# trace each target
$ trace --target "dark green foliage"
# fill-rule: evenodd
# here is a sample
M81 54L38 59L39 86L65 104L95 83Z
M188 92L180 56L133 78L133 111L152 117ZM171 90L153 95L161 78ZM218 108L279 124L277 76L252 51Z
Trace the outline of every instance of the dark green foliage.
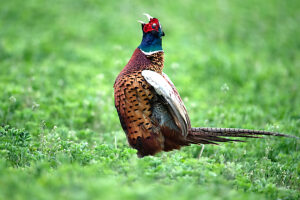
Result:
M111 1L89 0L80 1L62 0L45 1L31 0L7 0L0 3L0 199L196 199L300 199L300 165L299 142L291 138L248 139L246 143L231 143L205 147L202 157L198 158L201 146L194 145L175 151L138 159L135 150L129 148L113 104L113 84L115 78L140 42L142 34L138 19L145 20L141 13L148 12L159 19L167 36L162 39L165 52L165 71L174 82L184 100L194 126L234 127L275 131L300 136L300 92L299 88L300 56L299 0L275 1L271 0L259 1L193 1L189 0L175 1Z
M9 164L16 167L21 166L25 166L29 164L32 160L34 157L32 153L31 140L31 138L28 132L24 130L20 130L13 128L8 127L10 126L6 126L4 127L0 127L0 153L1 157L5 158Z

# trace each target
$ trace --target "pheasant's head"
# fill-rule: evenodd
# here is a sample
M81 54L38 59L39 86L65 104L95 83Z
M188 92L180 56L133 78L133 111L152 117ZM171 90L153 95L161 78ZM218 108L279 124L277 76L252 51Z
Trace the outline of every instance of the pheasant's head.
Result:
M139 21L141 24L142 25L143 37L142 41L139 47L144 53L149 54L154 53L159 51L163 51L162 48L162 41L161 37L165 35L163 31L160 23L158 19L156 18L151 17L149 14L143 14L146 15L149 21L150 22L146 23L141 21Z
M161 27L159 20L156 18L151 17L149 14L143 14L146 15L149 21L148 23L142 22L144 21L138 21L141 23L142 27L143 34L151 33L152 34L158 37L161 37L165 35Z

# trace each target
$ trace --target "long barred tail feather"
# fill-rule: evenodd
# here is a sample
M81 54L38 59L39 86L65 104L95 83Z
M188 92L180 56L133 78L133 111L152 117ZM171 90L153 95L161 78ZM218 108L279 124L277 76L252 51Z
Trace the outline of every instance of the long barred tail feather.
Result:
M300 139L300 138L295 136L274 132L265 131L257 130L244 129L234 128L218 128L202 127L199 127L195 128L191 128L188 135L186 139L189 142L193 144L218 144L215 142L229 142L233 141L240 142L245 142L242 140L223 138L226 137L233 137L252 138L262 138L261 136L265 135L269 136L273 136L288 137L293 138Z

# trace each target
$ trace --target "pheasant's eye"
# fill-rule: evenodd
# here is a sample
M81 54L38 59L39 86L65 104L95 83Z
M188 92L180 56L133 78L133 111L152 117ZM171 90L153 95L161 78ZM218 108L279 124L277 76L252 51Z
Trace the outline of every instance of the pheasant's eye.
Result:
M155 23L154 23L152 24L152 28L154 28L158 25Z

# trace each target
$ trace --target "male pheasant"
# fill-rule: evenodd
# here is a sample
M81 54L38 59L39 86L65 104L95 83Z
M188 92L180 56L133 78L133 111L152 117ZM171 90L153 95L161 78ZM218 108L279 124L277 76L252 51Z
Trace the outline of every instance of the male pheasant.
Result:
M196 128L191 127L189 116L181 98L174 85L167 75L162 72L164 65L164 52L162 48L162 36L165 35L158 19L145 14L148 18L148 23L141 22L143 34L142 42L134 52L128 63L120 73L116 79L114 86L115 106L118 113L121 125L126 134L130 146L137 149L139 158L149 155L153 155L161 151L169 151L193 144L217 144L217 142L241 141L234 139L230 139L222 137L240 137L255 138L259 135L287 136L289 135L264 131L242 129L230 128L206 128L202 127Z

